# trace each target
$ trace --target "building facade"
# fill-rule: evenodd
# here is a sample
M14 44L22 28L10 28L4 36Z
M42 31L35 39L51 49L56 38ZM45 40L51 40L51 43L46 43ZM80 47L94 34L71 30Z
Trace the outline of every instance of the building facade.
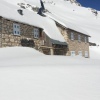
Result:
M42 28L37 27L33 26L23 23L22 23L15 21L9 20L2 17L0 17L0 47L4 47L19 46L31 47L36 49L45 54L50 55L65 55L67 51L67 44L56 40L51 39L43 30Z
M61 25L57 23L57 26L63 36L66 41L68 45L68 50L66 54L68 56L79 56L77 55L82 56L86 58L89 58L89 35L88 35L84 33L84 34L71 29L69 29L65 27L64 27Z

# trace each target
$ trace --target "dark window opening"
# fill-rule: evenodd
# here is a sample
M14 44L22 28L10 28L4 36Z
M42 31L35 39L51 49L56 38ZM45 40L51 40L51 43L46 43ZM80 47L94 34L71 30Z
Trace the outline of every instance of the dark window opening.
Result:
M33 40L21 39L21 45L25 47L34 47L35 45L35 44Z

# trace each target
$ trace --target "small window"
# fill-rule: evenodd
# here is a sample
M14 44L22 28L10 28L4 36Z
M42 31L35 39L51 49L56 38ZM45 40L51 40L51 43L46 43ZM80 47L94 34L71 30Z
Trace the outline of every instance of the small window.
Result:
M87 43L87 37L85 35L85 39L84 37L85 40L85 43Z
M75 51L71 51L71 56L75 56L75 54L76 56Z
M20 34L19 30L17 33Z
M88 51L85 51L85 58L88 58L89 56Z
M78 51L78 55L81 56L82 56L82 51Z
M20 35L20 25L19 24L15 24L14 22L13 27L13 31L14 35Z
M19 28L19 26L16 27Z
M39 38L39 29L38 28L34 28L33 33L34 31L34 38Z
M78 35L78 41L81 42L81 35Z
M71 40L74 40L74 34L75 33L71 32Z

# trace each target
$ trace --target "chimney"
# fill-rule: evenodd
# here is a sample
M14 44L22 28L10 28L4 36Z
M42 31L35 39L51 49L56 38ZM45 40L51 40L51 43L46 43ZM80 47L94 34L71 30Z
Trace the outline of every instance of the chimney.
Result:
M20 15L23 15L23 10L19 9L17 10Z

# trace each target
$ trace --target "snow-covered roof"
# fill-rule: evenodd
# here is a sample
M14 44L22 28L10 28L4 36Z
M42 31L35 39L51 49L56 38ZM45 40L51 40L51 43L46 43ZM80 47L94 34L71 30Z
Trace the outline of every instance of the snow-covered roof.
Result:
M78 27L74 24L70 22L65 21L65 20L60 18L56 15L49 13L44 14L55 21L68 29L70 29L81 33L86 35L90 36L87 32L79 27Z
M85 34L91 36L90 40L91 42L95 42L99 44L100 44L100 37L99 39L100 35L100 11L96 11L98 12L98 14L96 17L95 15L90 8L83 7L81 6L76 6L73 2L71 5L70 0L42 0L46 2L44 4L45 8L51 13L46 13L49 17L59 22L64 26L77 31ZM36 5L36 6L40 7L40 2L37 2L40 0L23 0L26 2L30 4L31 5Z
M49 18L45 17L43 17L39 15L32 11L30 11L26 9L22 9L23 11L23 16L19 14L17 10L20 9L19 7L11 4L3 0L1 0L0 3L0 16L1 16L7 19L16 21L27 24L42 28L43 30L44 28L44 31L51 39L56 40L60 42L65 42L65 41L63 37L56 26L55 22Z

